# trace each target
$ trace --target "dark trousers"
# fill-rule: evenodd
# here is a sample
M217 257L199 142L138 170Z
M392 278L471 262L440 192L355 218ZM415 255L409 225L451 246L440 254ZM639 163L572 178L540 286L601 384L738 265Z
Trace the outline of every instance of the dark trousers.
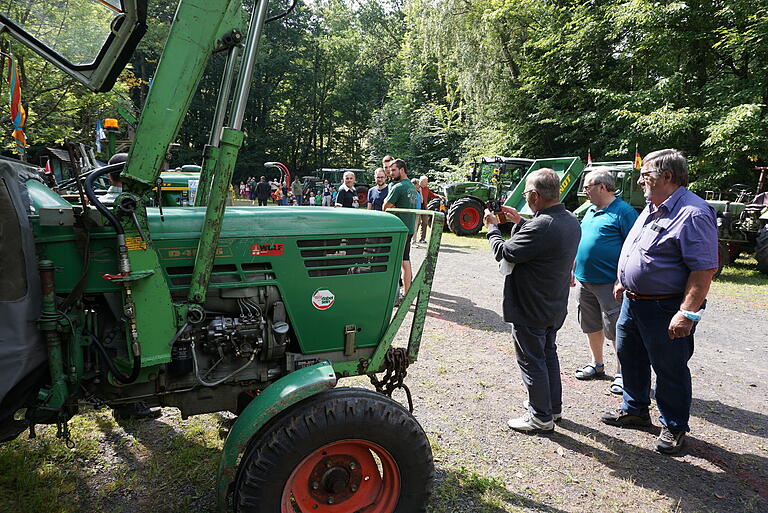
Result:
M267 206L268 198L258 198L258 206Z
M651 366L657 375L656 399L660 415L660 422L672 431L689 430L688 425L692 393L691 376L687 363L693 353L694 344L693 333L686 337L670 339L668 335L668 327L672 318L679 309L681 298L657 300L632 300L625 297L616 328L617 353L622 365L624 391L622 409L633 414L646 412L650 404Z
M512 325L512 333L516 351L517 361L520 367L523 381L528 391L531 414L546 422L552 420L552 413L562 413L562 390L559 361L557 353L556 336L558 330L554 328L535 328L523 326Z

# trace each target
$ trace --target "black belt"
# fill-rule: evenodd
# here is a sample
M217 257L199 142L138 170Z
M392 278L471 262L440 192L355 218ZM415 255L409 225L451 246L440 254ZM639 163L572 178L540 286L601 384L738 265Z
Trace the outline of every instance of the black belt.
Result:
M625 291L627 298L635 300L657 300L677 298L683 296L683 293L672 294L664 295L641 295L628 290Z

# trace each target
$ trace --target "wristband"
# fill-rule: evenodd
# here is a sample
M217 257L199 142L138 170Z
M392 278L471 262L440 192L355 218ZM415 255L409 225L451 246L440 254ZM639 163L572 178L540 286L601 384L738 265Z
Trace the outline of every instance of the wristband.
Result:
M686 318L695 322L699 322L701 319L703 310L697 311L699 312L694 312L680 309L679 312L680 313Z

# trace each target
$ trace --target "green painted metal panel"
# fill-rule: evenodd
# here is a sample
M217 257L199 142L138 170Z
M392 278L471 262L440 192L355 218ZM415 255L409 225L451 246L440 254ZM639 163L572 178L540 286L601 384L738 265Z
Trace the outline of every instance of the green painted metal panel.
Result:
M527 177L532 172L542 168L550 168L554 170L560 178L560 200L562 201L569 192L578 182L584 168L579 157L558 157L560 158L541 159L535 160L524 176L506 200L505 205L516 208L520 214L526 217L531 217L533 213L528 206L523 194Z
M214 52L217 36L223 30L241 29L243 25L222 27L222 22L231 18L227 10L239 9L241 3L231 0L195 0L180 3L150 90L140 117L127 165L122 175L126 190L140 193L153 185L160 172L169 144L176 135L193 96L197 91L197 85L202 75L209 57Z
M356 343L358 347L370 347L376 345L386 329L397 288L402 250L405 244L406 228L396 216L382 212L352 209L332 209L320 207L227 207L209 288L238 288L261 285L274 285L281 291L291 320L301 320L292 324L303 352L310 353L343 349L345 325L357 325ZM164 208L164 221L160 220L158 209L148 209L149 229L160 260L163 275L174 298L183 299L188 291L205 211L204 207ZM75 286L82 272L82 258L72 231L65 227L36 227L38 250L42 258L56 258L56 265L67 269L67 273L57 273L57 292L66 294ZM105 274L115 274L117 266L113 229L107 227L95 228L91 236L90 265L86 285L86 292L120 291L119 286L101 277ZM329 290L334 296L333 305L322 310L314 306L312 299L317 291ZM349 260L374 257L378 260L367 265ZM328 271L340 274L327 276L310 276ZM357 241L353 239L385 239L381 242ZM258 268L264 263L270 266L268 273ZM149 308L156 296L150 295L146 300ZM161 354L168 354L167 339L164 343Z
M253 436L272 418L284 410L302 400L334 387L336 383L336 375L329 362L322 362L312 366L301 369L283 377L265 389L244 409L231 429L225 442L217 473L217 484L219 509L224 510L230 487L234 482L239 461Z

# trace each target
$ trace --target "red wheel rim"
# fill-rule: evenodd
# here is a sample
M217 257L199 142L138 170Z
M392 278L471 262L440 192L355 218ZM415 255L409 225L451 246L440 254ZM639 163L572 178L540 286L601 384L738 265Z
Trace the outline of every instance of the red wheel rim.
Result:
M281 513L392 513L397 505L401 485L400 474L392 455L377 444L363 440L346 440L329 444L318 449L309 455L295 468L284 487L281 503Z
M473 207L467 207L461 212L459 221L462 228L467 230L471 230L475 228L478 224L480 220L480 212Z

